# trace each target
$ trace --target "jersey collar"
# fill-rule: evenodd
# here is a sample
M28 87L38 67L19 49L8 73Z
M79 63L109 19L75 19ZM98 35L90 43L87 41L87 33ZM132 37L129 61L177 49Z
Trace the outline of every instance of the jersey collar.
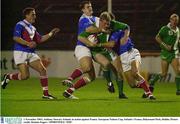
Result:
M88 16L84 14L82 15L87 18L92 18L94 16Z
M178 27L176 25L176 30L172 29L170 25L170 23L168 23L167 26L169 28L176 33L178 31Z

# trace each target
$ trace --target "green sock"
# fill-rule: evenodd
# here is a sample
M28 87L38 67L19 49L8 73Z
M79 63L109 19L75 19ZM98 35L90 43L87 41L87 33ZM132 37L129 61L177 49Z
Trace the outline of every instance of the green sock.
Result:
M180 91L180 76L176 76L175 79L175 80L177 91Z
M123 94L123 80L122 79L116 78L116 82L118 87L119 93L119 95Z
M154 86L156 82L160 79L161 79L161 75L159 74L154 74L150 80L149 79L150 86Z
M111 78L111 74L110 70L104 70L103 73L104 78L106 79L107 83L112 82Z

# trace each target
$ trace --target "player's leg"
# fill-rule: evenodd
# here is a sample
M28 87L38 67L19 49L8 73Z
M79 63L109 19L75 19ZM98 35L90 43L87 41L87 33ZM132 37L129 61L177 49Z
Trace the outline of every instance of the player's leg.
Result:
M109 57L99 53L97 53L94 58L95 58L96 62L98 62L101 66L102 64L103 68L107 69L105 70L110 70L111 69L114 73L116 77L116 81L118 86L119 94L119 98L128 98L126 97L125 96L122 91L122 89L120 83L121 85L123 80L119 78L116 68L112 65L107 57ZM125 97L120 97L123 96Z
M18 66L19 72L13 73L11 73L5 74L3 79L1 83L3 89L5 89L10 79L11 80L24 80L30 77L28 76L30 75L29 72L28 65L26 64L27 54L26 52L16 51L14 51L14 60L16 65Z
M82 75L83 73L82 69L80 67L78 68L77 68L74 70L73 71L68 77L67 80L73 81L74 80Z
M169 66L169 64L167 60L165 60L161 59L161 73L157 74L154 74L150 80L149 81L151 87L154 87L155 83L159 80L162 79L162 80L166 78Z
M114 93L115 91L114 85L112 81L112 75L111 70L103 69L105 68L101 67L103 71L103 76L106 80L108 88L108 90L110 93ZM100 66L102 66L101 64Z
M84 72L85 73L84 76L83 76L72 85L71 86L71 87L66 90L65 91L63 94L64 97L67 98L73 99L77 99L77 97L73 96L72 93L76 90L80 88L85 86L87 84L95 79L95 74L93 62L91 57L89 57L85 56L87 57L82 57L79 61L80 66Z
M176 95L180 95L180 64L178 58L174 58L171 63L171 64L176 75L175 78L176 87L177 91L176 90Z
M136 88L136 81L134 77L133 78L131 70L124 72L124 75L127 81L127 82L131 88Z
M66 98L73 99L79 99L73 95L72 95L74 91L81 88L85 86L89 83L93 81L95 78L95 74L94 67L93 67L90 72L89 72L85 74L78 80L69 88L63 92L63 96Z
M76 46L75 51L75 56L77 59L80 65L80 67L74 70L71 74L67 79L62 81L63 85L73 86L72 85L73 83L71 82L75 79L79 77L84 73L86 73L90 71L92 67L92 60L91 53L89 49L90 48L88 48L84 46Z
M101 67L102 65L103 71L103 75L107 82L108 90L110 93L114 93L115 91L113 83L111 77L111 69L113 72L113 69L116 70L113 68L109 66L113 66L109 63L111 62L105 57L108 52L106 51L101 51L103 52L99 53L94 52L92 53L96 62L100 64Z
M48 99L55 99L55 97L53 97L53 96L49 94L48 87L48 80L47 71L43 64L42 63L42 62L38 56L37 54L33 54L32 56L34 56L30 59L29 66L38 72L40 76L40 82L42 87L43 93L43 97L41 98Z
M144 89L145 93L148 97L150 99L155 99L155 98L150 90L148 83L146 81L140 73L139 69L140 71L140 61L135 59L135 60L131 62L131 70L132 76L139 82L135 85L139 88L140 88Z
M28 79L30 74L29 73L28 65L24 63L23 64L19 64L18 66L19 72L13 73L11 73L5 74L2 82L2 88L5 89L10 79L11 80L24 80Z
M107 82L108 90L111 94L112 93L115 92L113 82L112 84L111 74L110 70L111 72L111 70L116 72L117 73L115 69L110 62L105 56L103 53L104 52L100 53L93 53L93 54L95 61L101 65L103 69L103 75ZM106 54L108 54L107 52Z
M127 98L127 97L123 92L123 83L124 85L123 81L124 83L123 76L123 72L122 65L120 59L120 57L118 56L116 56L111 63L112 63L116 70L118 75L116 77L116 81L118 86L119 92L119 98Z

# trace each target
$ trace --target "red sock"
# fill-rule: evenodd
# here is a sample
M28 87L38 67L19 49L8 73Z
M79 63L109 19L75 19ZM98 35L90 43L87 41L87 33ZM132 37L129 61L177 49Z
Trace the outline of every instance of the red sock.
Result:
M40 79L41 85L43 89L43 93L45 96L49 95L48 90L48 77L46 76L40 76Z
M77 78L78 77L79 77L83 74L82 70L78 69L75 69L72 73L68 78L69 80L73 80Z
M78 89L86 85L86 81L82 78L76 82L73 86L74 87L69 88L67 91L67 92L72 93L73 93L75 89Z
M19 73L11 73L13 74L8 74L8 79L13 80L21 80L21 74Z
M144 89L145 93L149 94L148 95L152 94L145 80L140 81L137 85L137 87L142 88Z

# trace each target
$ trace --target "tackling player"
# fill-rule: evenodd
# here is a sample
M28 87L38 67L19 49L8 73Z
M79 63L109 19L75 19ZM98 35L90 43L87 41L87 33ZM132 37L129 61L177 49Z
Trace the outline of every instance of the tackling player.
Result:
M89 76L90 75L84 74L81 79L74 83L71 87L66 90L65 91L63 94L63 95L65 98L69 98L74 99L78 97L74 97L72 94L74 91L86 85L88 85L86 84L92 81ZM106 29L110 26L109 25L111 18L108 13L102 13L100 16L99 24L98 24L100 29ZM98 58L97 56L95 56L95 60L101 64L104 68L108 68L109 69L111 65L107 59L101 54L98 54ZM78 37L78 40L82 42L83 43L91 42L92 41L90 41L86 38L85 39L82 35L86 35L87 34L87 35L86 37L87 37L91 34L85 32L85 31L81 33L80 33ZM95 43L96 44L93 39L92 43ZM90 48L91 50L93 49L97 49L95 48Z
M80 68L75 69L67 79L62 81L63 84L66 85L71 86L73 85L72 81L78 77L79 77L83 74L88 73L91 81L94 80L95 76L94 68L92 58L92 56L89 48L91 47L95 47L96 45L97 44L89 41L84 42L84 43L78 40L77 43L75 50L75 55L78 60L79 64L80 64ZM79 20L78 29L78 34L83 33L81 32L86 31L90 29L91 29L92 25L97 21L97 17L91 15L93 14L92 6L90 1L84 1L80 3L80 8L83 13ZM108 88L111 93L114 85L108 85ZM99 33L100 32L105 31L105 30L99 28L95 28L96 31L97 29ZM90 30L93 31L95 30ZM83 78L82 81L84 80Z
M145 92L145 95L150 99L155 99L155 98L152 94L147 83L144 78L140 75L139 68L139 67L141 63L141 58L140 54L138 50L134 48L134 44L133 44L131 39L128 37L125 38L124 35L126 34L125 31L119 30L120 31L113 32L110 38L109 42L115 41L116 43L115 47L113 48L115 52L119 55L120 55L121 60L124 73L125 76L127 80L129 85L133 88L139 87L137 88L143 88Z

